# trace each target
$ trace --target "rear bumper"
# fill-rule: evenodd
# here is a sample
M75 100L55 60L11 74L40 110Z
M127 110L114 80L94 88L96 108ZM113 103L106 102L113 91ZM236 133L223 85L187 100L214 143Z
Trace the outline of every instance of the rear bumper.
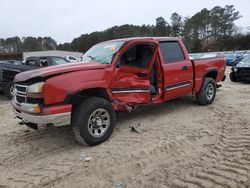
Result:
M71 112L65 112L52 114L48 114L44 115L45 114L31 114L24 111L18 106L16 104L14 100L12 100L12 104L15 115L25 123L31 123L41 125L50 125L59 126L70 125L71 123Z

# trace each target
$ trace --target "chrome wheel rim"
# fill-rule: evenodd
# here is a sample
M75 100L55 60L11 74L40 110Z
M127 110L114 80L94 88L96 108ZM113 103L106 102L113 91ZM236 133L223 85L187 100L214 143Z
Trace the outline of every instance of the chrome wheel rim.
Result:
M210 100L213 98L214 94L214 88L213 84L209 83L206 90L207 99Z
M89 116L88 123L88 131L91 136L98 138L103 136L107 131L110 125L110 115L107 110L103 109L104 108L100 108L96 110Z

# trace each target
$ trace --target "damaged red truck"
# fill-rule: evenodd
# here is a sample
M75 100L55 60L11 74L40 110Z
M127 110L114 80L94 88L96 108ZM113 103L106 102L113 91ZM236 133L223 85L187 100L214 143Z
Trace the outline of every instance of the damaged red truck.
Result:
M119 39L105 42L95 45L83 55L83 63L75 63L39 69L18 74L15 78L15 94L12 100L12 104L15 114L25 124L31 127L35 127L40 124L57 126L68 125L72 125L76 140L81 144L96 145L106 141L111 135L115 125L117 111L130 111L138 105L152 104L156 104L164 102L180 96L188 95L192 93L196 95L197 102L202 105L208 105L213 102L216 94L216 84L225 79L225 62L223 58L219 58L198 60L190 60L186 48L179 38L160 37L148 38L137 38Z

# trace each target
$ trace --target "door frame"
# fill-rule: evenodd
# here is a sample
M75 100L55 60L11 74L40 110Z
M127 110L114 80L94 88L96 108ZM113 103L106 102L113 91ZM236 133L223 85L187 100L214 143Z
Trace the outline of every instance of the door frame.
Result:
M129 43L123 47L117 54L118 57L115 58L116 60L114 64L114 78L117 78L118 71L123 71L136 74L139 73L145 74L145 77L140 78L143 79L147 79L148 83L147 88L145 87L141 87L138 85L133 86L133 83L131 86L127 87L114 87L112 86L116 85L114 79L111 83L111 91L114 98L119 100L119 98L124 100L120 100L125 102L129 101L129 103L139 104L138 103L138 95L144 95L145 100L143 101L139 101L139 103L143 104L141 103L147 104L151 102L150 85L150 80L149 74L155 60L156 60L159 48L159 46L156 42L151 39L147 39L143 40L127 42ZM121 66L119 62L122 56L126 51L135 46L140 44L146 44L144 45L150 44L154 46L154 50L148 67L143 68L128 66ZM124 101L126 96L125 95L129 96L131 100ZM140 79L139 75L138 77L138 81ZM135 101L130 101L133 100Z

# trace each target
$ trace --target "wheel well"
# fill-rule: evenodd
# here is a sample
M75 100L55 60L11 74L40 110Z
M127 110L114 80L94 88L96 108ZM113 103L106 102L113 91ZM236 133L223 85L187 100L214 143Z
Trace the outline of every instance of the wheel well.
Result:
M65 97L65 102L69 104L73 104L71 105L76 106L81 103L78 102L86 98L93 97L99 97L104 98L108 100L110 100L109 96L106 90L107 89L101 88L91 88L93 89L88 89L72 94L68 94L66 98Z
M214 79L215 81L217 77L218 72L217 74L217 71L213 70L215 71L211 71L206 74L205 77L209 77Z

